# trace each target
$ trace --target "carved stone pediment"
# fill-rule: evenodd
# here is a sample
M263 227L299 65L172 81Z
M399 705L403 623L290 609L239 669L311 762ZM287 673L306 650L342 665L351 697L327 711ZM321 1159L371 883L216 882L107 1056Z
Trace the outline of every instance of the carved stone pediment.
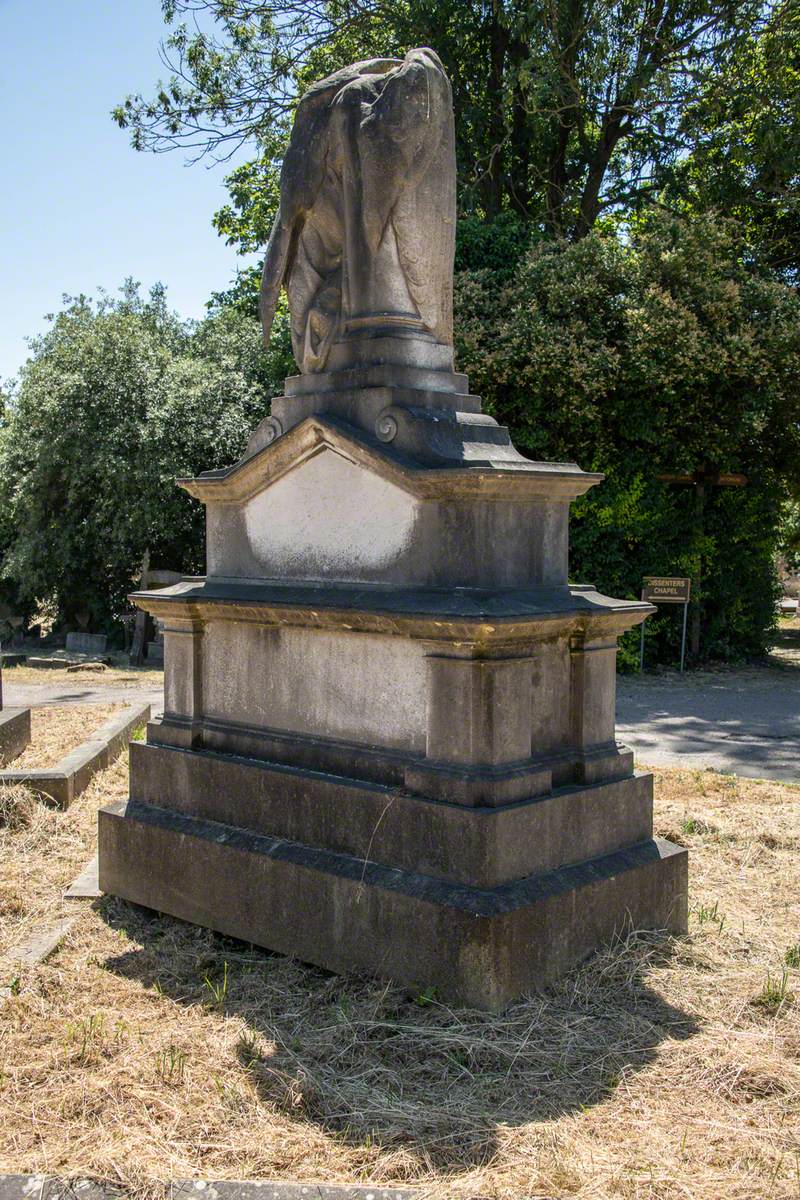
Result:
M584 472L574 463L533 463L518 456L510 461L456 462L444 467L430 467L412 456L386 448L376 438L370 439L346 424L329 418L311 417L229 468L207 472L195 478L183 478L177 482L193 497L205 503L242 503L273 485L288 473L301 470L311 459L327 451L376 476L413 496L423 499L482 497L487 498L541 498L569 501L583 494L604 478L600 474Z

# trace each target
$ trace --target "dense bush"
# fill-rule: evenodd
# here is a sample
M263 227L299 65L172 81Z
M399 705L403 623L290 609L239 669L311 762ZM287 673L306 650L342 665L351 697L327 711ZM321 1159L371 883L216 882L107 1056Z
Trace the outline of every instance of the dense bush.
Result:
M243 450L248 434L267 411L269 398L286 373L286 331L281 324L269 355L263 354L259 324L235 311L220 311L197 326L180 322L167 308L160 288L146 302L128 285L120 301L75 299L55 318L49 331L35 342L15 393L8 399L0 429L0 576L13 587L16 603L28 611L39 600L54 603L61 620L72 626L82 615L95 628L108 627L121 609L146 550L152 564L189 572L203 570L203 509L175 484L175 478L232 463Z
M592 582L614 595L635 597L645 574L692 575L702 610L702 656L729 659L760 654L769 644L774 625L775 565L781 492L800 468L800 300L793 290L753 272L742 261L735 227L707 216L685 221L659 216L632 230L628 240L594 234L578 243L534 243L509 280L488 269L460 272L457 277L457 357L491 412L510 427L519 448L535 459L576 460L586 469L606 472L606 481L573 507L572 577ZM658 482L657 475L703 470L746 473L750 485L740 489L708 488L701 516L695 489ZM662 609L647 628L648 660L675 661L679 639L678 610ZM628 639L622 661L633 662L635 638Z
M794 575L800 573L800 500L797 496L800 492L800 478L798 478L790 498L785 501L782 511L779 551L788 572Z

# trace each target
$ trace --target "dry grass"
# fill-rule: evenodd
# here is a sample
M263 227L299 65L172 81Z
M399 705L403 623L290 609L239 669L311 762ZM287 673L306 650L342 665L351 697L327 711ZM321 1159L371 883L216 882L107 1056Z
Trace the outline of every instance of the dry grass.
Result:
M0 986L8 982L1 973L9 965L8 951L29 937L40 924L54 923L62 916L80 911L74 904L61 902L62 892L94 853L96 844L96 812L101 805L124 796L127 790L128 757L126 752L111 767L95 776L87 789L66 812L58 811L36 798L29 816L13 828L0 822ZM4 787L0 792L21 807L20 796L32 794L25 789ZM0 1049L0 1072L4 1070L3 1053ZM0 1081L0 1112L4 1097ZM0 1026L9 1014L2 1011Z
M36 796L27 788L20 785L6 785L0 784L0 828L11 833L15 833L32 825L37 815Z
M145 667L125 667L109 666L103 671L78 670L73 672L62 669L40 668L21 665L4 668L4 678L9 688L16 684L40 684L59 685L69 680L69 685L83 683L98 687L128 685L132 687L156 688L162 685L164 676L163 670Z
M31 709L31 742L24 752L6 765L8 770L52 769L68 753L90 738L95 731L124 705L118 704L105 705L65 706L46 706Z
M436 1197L551 1197L730 1200L800 1196L800 1022L792 994L800 988L800 935L800 789L694 771L658 771L657 806L659 830L693 847L690 938L631 937L573 972L557 989L515 1005L501 1016L450 1010L372 981L339 978L108 899L71 908L57 897L92 852L95 809L126 790L124 756L63 815L41 809L33 823L13 833L0 828L0 896L5 896L0 953L41 921L79 910L82 916L57 955L26 975L0 1017L0 1170L92 1175L123 1181L137 1190L174 1177L269 1178L418 1185Z

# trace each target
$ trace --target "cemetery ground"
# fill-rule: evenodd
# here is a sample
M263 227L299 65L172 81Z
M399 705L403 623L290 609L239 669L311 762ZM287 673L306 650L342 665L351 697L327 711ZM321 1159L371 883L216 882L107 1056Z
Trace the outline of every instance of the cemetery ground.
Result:
M23 665L4 668L4 697L7 706L30 706L69 705L123 703L139 700L153 703L155 712L163 709L163 669L148 667L130 667L126 665L112 665L101 671L94 669L68 670L51 670Z
M689 937L677 939L630 934L567 976L559 986L495 1014L445 1008L434 994L407 995L380 982L336 976L111 899L64 899L63 892L95 852L96 809L126 793L128 766L125 753L64 812L55 812L19 788L3 793L0 835L0 983L7 989L0 1013L0 1171L101 1178L154 1198L171 1178L256 1178L414 1186L430 1197L684 1197L733 1200L800 1195L800 1023L795 995L800 989L800 788L698 770L657 769L656 832L692 847ZM14 949L71 916L75 921L46 961L19 968Z
M22 753L8 764L8 769L19 770L48 769L53 767L70 751L89 738L93 732L124 706L114 703L85 705L79 707L72 705L52 705L31 709L31 742Z
M676 670L619 676L617 694L617 737L635 751L637 761L663 766L680 764L693 767L714 768L745 776L800 783L800 618L781 619L773 651L761 662L743 665L728 664L679 674Z

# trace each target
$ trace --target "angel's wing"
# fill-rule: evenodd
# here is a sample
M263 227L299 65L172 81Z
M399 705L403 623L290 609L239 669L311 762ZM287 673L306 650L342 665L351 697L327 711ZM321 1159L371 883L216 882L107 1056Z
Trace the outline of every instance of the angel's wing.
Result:
M281 289L292 267L296 245L306 214L314 204L324 178L331 104L337 93L347 84L364 75L383 75L399 65L396 59L374 59L353 64L312 85L300 100L295 116L289 146L282 165L279 209L274 222L264 261L259 307L265 343L268 341Z
M374 254L384 234L388 220L393 224L400 262L409 292L425 325L443 342L452 342L452 277L455 242L456 193L453 110L450 85L437 55L429 49L411 50L402 64L389 75L362 126L359 139L362 163L362 211L367 244Z

